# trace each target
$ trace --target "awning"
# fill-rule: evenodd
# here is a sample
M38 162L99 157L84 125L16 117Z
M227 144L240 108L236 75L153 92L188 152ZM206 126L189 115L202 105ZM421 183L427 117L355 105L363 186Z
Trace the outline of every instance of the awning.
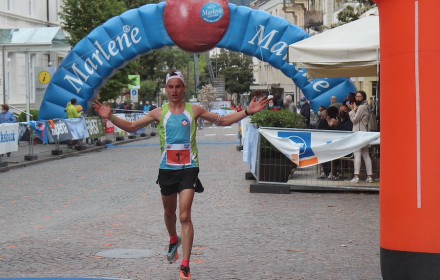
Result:
M308 76L312 78L356 77L377 76L377 68L380 60L379 55L380 44L379 43L379 16L371 15L329 30L293 44L289 46L289 62L296 64L298 68L303 68L307 69Z
M71 50L71 46L65 37L65 35L61 27L43 27L41 28L24 28L4 29L0 29L0 46L4 51L15 52L39 52L60 51L58 52L66 51L66 52Z

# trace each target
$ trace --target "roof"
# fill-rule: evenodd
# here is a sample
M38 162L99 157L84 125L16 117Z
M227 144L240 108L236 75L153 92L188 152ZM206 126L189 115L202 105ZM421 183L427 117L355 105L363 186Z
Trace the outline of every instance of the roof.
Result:
M24 51L70 51L71 47L65 36L63 30L59 27L44 27L40 28L22 28L4 29L0 29L0 46L7 51L13 51L17 52Z

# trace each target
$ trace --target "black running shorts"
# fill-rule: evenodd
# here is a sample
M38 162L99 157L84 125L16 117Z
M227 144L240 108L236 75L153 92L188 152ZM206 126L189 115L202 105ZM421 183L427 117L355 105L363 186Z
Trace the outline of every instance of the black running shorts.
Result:
M185 189L193 189L197 192L203 192L203 187L200 182L198 178L199 168L185 168L187 169L171 170L163 169L159 169L159 173L157 182L160 186L162 195L167 196L171 195L175 193L179 193Z

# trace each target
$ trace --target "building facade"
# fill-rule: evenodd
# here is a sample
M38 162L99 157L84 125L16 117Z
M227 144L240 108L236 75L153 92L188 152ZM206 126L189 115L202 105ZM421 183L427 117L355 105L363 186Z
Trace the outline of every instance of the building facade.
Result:
M7 38L1 38L3 43L0 46L0 103L6 103L12 106L11 111L18 113L22 110L24 111L28 108L35 108L35 80L38 79L35 69L39 67L57 67L67 54L67 51L54 51L50 48L44 49L44 47L35 48L34 42L40 39L30 37L24 39L20 45L22 47L14 49L14 44L8 44ZM24 33L31 33L30 30L35 29L51 27L61 27L61 21L59 14L62 8L62 0L4 0L0 2L0 24L2 33L6 36L18 30L28 30ZM25 47L27 41L30 47Z
M312 35L321 32L332 25L338 23L338 14L348 6L355 8L359 7L359 2L355 0L256 0L251 5L252 8L268 12L270 15L280 17L294 25L304 29L308 33ZM253 92L261 91L265 93L273 94L276 98L281 99L288 94L292 95L296 104L302 95L299 88L297 88L291 79L287 77L279 70L271 66L269 63L253 58L254 66L254 85L250 87ZM378 97L377 82L377 77L366 77L362 78L351 78L358 90L364 90L367 94L371 102L375 103Z
M264 1L256 1L251 4L252 8L264 11L273 16L280 17L289 22L310 32L315 32L316 27L323 25L322 20L323 16L322 9L322 0L268 0ZM284 96L289 94L293 96L294 102L297 103L302 95L299 88L293 83L292 79L286 76L279 70L270 65L269 63L253 58L254 66L254 84L250 89L255 92L266 92L274 95L275 99L279 101L283 99Z

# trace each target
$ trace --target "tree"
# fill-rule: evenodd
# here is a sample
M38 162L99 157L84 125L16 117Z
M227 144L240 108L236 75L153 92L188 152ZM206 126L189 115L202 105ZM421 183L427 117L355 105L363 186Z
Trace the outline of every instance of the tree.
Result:
M125 5L118 0L97 0L93 1L83 0L65 0L63 3L63 8L60 16L63 21L63 25L62 28L69 33L68 39L70 44L73 46L88 35L91 31L113 17L121 14L126 10Z
M198 97L199 101L204 107L205 108L209 110L213 108L212 102L215 101L216 97L216 89L210 84L206 84L208 85L203 86L199 92L199 96Z
M81 40L87 36L90 32L110 19L123 13L127 9L124 3L119 0L97 0L93 1L87 0L65 0L63 3L63 9L59 16L63 19L63 29L69 33L68 40L73 47L75 45ZM100 90L101 100L107 100L118 97L129 83L128 75L134 73L138 66L136 60L118 71L117 74L112 77Z
M141 83L141 87L139 91L139 94L141 98L141 100L150 101L155 100L160 89L160 88L158 85L157 81L151 80L143 80Z
M359 15L352 6L348 6L342 10L337 16L339 22L344 23L346 23L359 19Z
M158 0L120 0L126 5L127 9L131 9L138 8L144 5L149 4L156 4L162 1Z
M253 82L253 69L252 58L248 56L241 53L232 52L221 48L220 53L219 53L211 58L211 63L213 70L213 72L225 79L225 88L229 93L233 93L242 94L249 91L250 86ZM205 71L207 74L208 72L206 69Z
M346 23L359 19L362 14L368 11L371 7L375 5L373 1L371 0L356 0L361 4L357 8L350 6L345 7L340 13L338 13L337 17L340 23L342 24ZM337 26L341 24L336 25Z

